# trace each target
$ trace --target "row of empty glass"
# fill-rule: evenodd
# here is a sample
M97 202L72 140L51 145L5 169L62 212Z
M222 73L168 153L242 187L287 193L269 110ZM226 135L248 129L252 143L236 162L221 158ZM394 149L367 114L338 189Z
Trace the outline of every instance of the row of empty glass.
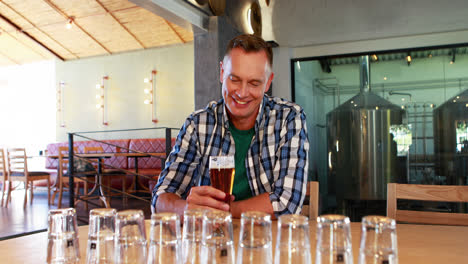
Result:
M209 264L273 263L277 264L288 263L300 264L321 263L353 263L350 222L348 217L340 215L325 215L318 217L316 222L300 215L283 215L278 218L277 226L272 226L270 215L260 212L244 212L240 220L240 229L233 227L233 221L229 212L213 210L195 209L185 210L182 223L176 213L157 213L152 215L149 236L149 245L146 235L144 216L142 210L127 210L118 212L114 209L91 209L90 216L86 256L80 256L75 209L55 209L49 212L47 263L79 263L80 257L86 257L86 263L137 263L141 264L164 263L199 263ZM359 264L370 263L398 263L396 225L394 220L383 216L367 216L362 219L361 240L359 254ZM309 226L310 223L316 224L316 238L315 261L312 260ZM273 243L272 229L276 228L276 243ZM237 235L234 230L239 230Z

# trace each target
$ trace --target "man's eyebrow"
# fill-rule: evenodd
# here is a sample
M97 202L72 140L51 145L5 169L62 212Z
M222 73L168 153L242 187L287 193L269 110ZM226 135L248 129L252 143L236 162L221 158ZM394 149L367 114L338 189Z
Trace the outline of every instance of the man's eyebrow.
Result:
M241 79L240 77L232 73L228 76L236 78Z
M263 80L261 79L249 79L248 82L256 82L263 83ZM241 79L242 81L242 78L232 73L229 75L231 78Z

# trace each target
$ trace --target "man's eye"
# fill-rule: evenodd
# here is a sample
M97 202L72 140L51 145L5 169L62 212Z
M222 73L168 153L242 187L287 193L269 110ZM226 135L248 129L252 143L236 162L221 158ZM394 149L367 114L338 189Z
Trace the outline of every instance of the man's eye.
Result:
M256 87L260 86L262 84L259 82L250 82L250 85Z

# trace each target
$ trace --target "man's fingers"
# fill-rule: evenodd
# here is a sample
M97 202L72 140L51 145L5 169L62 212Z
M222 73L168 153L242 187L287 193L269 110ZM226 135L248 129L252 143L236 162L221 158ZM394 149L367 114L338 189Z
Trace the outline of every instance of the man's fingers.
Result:
M196 193L197 195L204 196L209 196L213 197L217 199L225 199L226 195L224 192L213 187L209 186L199 186L195 187L192 187L190 193Z
M225 195L224 192L220 191L209 186L202 186L200 187L196 187L192 188L189 195L186 200L189 205L200 206L204 206L216 209L225 211L229 211L229 205L221 201L220 199L224 199ZM222 195L217 195L219 191Z

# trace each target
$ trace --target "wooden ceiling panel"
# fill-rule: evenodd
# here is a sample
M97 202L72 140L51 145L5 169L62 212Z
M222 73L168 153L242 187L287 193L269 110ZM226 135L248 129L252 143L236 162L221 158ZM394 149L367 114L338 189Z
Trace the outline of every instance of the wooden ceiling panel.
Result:
M29 63L35 61L46 60L43 56L32 49L27 45L21 42L15 38L15 36L5 33L1 35L0 47L0 51L2 51L2 55L7 57L16 63L20 64Z
M14 61L13 61L7 57L3 55L1 51L0 52L0 67L3 67L12 65L16 65L17 63Z
M0 36L0 46L3 41L7 45L12 44L11 39L14 39L20 45L30 49L35 53L44 59L52 59L56 57L46 49L38 44L30 38L21 32L17 31L13 26L6 21L0 18L0 29L3 31Z
M30 21L37 26L48 25L50 24L61 23L64 25L66 23L66 19L43 0L2 0L9 6L26 17Z
M154 47L173 44L182 42L164 19L144 9L140 8L141 9L129 9L116 12L114 14L122 24L126 25L133 34L144 43L145 47Z
M185 29L173 23L169 22L168 22L176 33L185 41L183 42L188 42L193 41L193 34L192 32Z
M89 33L95 37L98 41L113 53L118 52L129 50L133 50L142 48L142 46L138 43L136 39L131 36L111 15L107 14L97 16L93 16L80 19L77 19L77 23L85 29ZM97 24L100 27L96 27Z
M162 18L126 0L0 0L0 13L5 19L0 19L0 50L0 66L12 64L19 64L58 57L66 60L77 59L92 56L103 55L145 48L149 48L193 41L193 33L169 22ZM67 19L73 15L75 23L71 29L66 29Z
M141 8L136 5L126 0L99 0L108 10L112 12L116 11L121 10L132 8Z
M39 41L47 47L52 50L64 59L66 60L73 59L77 59L78 57L72 53L73 52L62 45L57 41L44 33L41 30L34 28L31 29L27 30L28 33Z
M65 47L70 50L80 58L85 57L91 56L108 54L106 50L103 48L96 42L92 39L84 32L75 25L71 29L67 29L62 25L50 25L42 28L47 34L52 36Z
M62 11L68 16L72 16L76 18L80 18L90 16L106 13L96 0L53 0L53 3Z
M32 27L31 26L31 24L26 20L19 15L8 7L5 3L0 0L0 14L8 19L16 22L14 23L22 28Z

